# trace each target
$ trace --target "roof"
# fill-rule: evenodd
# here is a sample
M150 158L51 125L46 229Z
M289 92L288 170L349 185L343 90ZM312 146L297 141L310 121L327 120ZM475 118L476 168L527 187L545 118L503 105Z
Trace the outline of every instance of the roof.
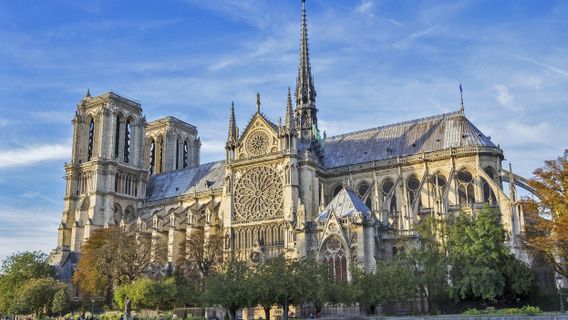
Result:
M364 217L368 217L371 215L371 211L359 197L350 189L342 188L340 192L338 193L318 216L318 220L323 221L328 219L330 211L334 213L336 217L341 218L350 216L356 213L361 213Z
M146 200L151 201L159 200L196 192L219 189L223 187L224 183L225 165L225 161L219 161L203 164L197 167L159 174L151 177L148 183L147 190Z
M446 149L454 147L473 146L498 147L465 117L461 111L450 113L374 128L326 138L324 149L325 157L324 163L327 168L331 168L348 165L409 155Z

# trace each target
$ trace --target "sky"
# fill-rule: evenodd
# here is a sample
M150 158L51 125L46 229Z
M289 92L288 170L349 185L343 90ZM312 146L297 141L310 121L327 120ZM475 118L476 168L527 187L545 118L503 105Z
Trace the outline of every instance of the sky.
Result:
M65 0L41 1L0 1L0 260L15 251L40 250L48 252L56 246L57 228L61 218L65 185L63 167L71 152L72 120L77 104L89 89L94 96L110 90L141 103L147 120L172 115L197 126L202 143L202 163L223 159L230 104L234 100L238 125L243 128L255 111L256 91L260 92L263 112L276 122L284 114L288 86L294 88L297 69L300 33L300 0L243 0L87 1ZM504 167L510 162L517 173L528 178L545 160L558 158L568 146L568 58L568 2L539 0L433 0L429 1L411 0L307 0L311 63L316 85L319 126L328 136L458 110L460 105L459 83L462 83L466 116L505 151Z

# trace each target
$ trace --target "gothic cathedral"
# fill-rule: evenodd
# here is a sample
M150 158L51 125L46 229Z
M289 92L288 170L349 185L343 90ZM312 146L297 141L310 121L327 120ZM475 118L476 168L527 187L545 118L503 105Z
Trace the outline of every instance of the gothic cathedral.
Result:
M516 198L515 184L525 187L525 180L502 168L503 151L467 119L462 108L454 112L327 137L318 128L317 96L310 64L305 1L302 1L300 55L295 91L288 91L287 101L282 106L284 122L275 123L262 113L260 94L256 99L256 111L242 131L236 124L234 104L230 109L225 160L200 165L200 143L197 127L172 117L146 122L139 103L110 92L95 97L88 93L78 104L73 124L72 162L65 164L66 180L65 206L58 232L57 248L51 253L51 261L63 270L70 268L79 258L82 245L95 229L116 225L152 238L154 251L167 252L168 262L174 266L180 255L184 255L182 244L194 230L202 230L206 237L222 236L224 252L254 263L280 255L291 257L312 257L330 265L336 279L350 279L353 265L370 272L379 260L389 260L396 252L395 240L400 235L418 237L412 227L424 217L433 216L443 219L461 210L472 213L485 206L499 208L513 251L518 253L518 238L524 228L524 219ZM506 195L502 182L509 182L511 188Z

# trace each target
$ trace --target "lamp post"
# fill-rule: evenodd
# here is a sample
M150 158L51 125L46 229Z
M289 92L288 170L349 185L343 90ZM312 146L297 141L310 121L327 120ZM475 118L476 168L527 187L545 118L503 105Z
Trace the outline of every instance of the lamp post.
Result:
M564 304L564 300L562 288L563 281L563 277L559 274L557 274L556 277L557 284L559 292L560 302L560 311L561 313L565 313Z
M95 299L91 299L91 304L92 302L91 307L91 315L93 318L94 314L94 305Z

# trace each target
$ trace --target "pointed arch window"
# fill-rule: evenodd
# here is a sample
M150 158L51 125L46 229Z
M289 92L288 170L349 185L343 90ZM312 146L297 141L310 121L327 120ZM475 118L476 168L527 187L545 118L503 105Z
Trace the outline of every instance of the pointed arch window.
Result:
M347 258L345 249L340 241L335 235L326 241L322 248L323 252L322 251L323 262L327 265L330 276L337 282L342 282L347 281Z
M340 185L336 186L333 190L333 197L337 196L337 194L341 191L343 187L342 185Z
M183 168L186 168L188 165L188 160L189 152L188 145L187 141L184 141L183 152Z
M421 206L420 187L420 180L414 175L413 175L408 178L406 186L407 187L408 197L411 207L417 200L417 204L418 210Z
M460 205L471 204L475 202L474 187L474 182L473 175L469 171L465 170L460 170L457 175L458 185L458 200Z
M496 204L496 197L492 189L489 184L489 182L482 178L483 198L484 202L488 203L492 205ZM495 174L492 168L488 167L484 169L485 173L494 181L495 179Z
M131 125L130 120L129 118L126 122L125 127L124 146L124 162L129 163L130 157L131 147L130 149L131 137Z
M149 165L150 175L152 175L154 174L155 166L155 160L156 156L155 154L156 148L155 141L152 139L150 143L149 152Z
M161 138L159 144L159 155L158 172L156 173L161 173L163 170L163 146L164 140L165 139Z
M177 171L179 168L180 158L179 160L180 152L180 144L179 139L180 138L176 139L176 143L175 160L175 167Z
M389 199L388 200L388 195L390 194L394 187L394 182L393 184L392 180L389 179L384 182L382 186L383 200L388 202L386 206L384 207L387 207L390 214L394 214L397 213L397 200L396 195L393 191L391 198Z
M121 120L122 120L120 115L117 115L116 122L115 137L114 142L115 140L114 156L117 157L119 156L119 151L120 133L120 126Z
M91 119L89 126L89 133L88 150L87 159L88 161L91 160L93 154L94 144L94 140L95 126L94 119Z
M371 204L370 185L366 181L362 181L359 185L357 189L358 196L364 201L366 206L370 209L371 209Z

